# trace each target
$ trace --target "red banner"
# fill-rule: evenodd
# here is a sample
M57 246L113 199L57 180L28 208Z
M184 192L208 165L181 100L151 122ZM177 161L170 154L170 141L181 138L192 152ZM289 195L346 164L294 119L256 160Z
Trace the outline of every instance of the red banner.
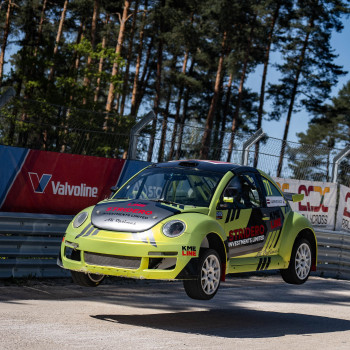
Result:
M3 199L1 209L3 211L29 212L34 213L65 214L75 214L84 208L94 204L101 200L105 199L110 193L110 187L116 184L120 176L125 161L118 159L111 159L88 156L75 155L59 153L30 150L26 154L21 164L17 164L17 169L13 177L12 184Z

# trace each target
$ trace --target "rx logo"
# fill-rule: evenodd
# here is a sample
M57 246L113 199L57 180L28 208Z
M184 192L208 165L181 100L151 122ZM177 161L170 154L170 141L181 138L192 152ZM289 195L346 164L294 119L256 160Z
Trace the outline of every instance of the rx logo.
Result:
M305 206L304 204L303 206L301 202L297 203L299 204L299 211L318 212L322 209L322 212L328 212L328 207L326 207L323 203L325 195L325 194L330 192L330 188L326 186L323 190L320 186L310 186L306 187L305 185L301 185L298 192L299 194L304 193L306 197L310 195L312 191L313 192L318 192L320 195L321 199L319 205L315 206L311 205L308 201Z
M34 191L36 193L43 193L49 182L52 177L52 175L48 174L43 174L40 179L37 173L28 172L29 177Z

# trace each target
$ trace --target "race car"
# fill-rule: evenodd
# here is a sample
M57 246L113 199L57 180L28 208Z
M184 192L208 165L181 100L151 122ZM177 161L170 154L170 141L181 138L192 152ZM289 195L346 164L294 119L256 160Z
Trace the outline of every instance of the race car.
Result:
M304 216L292 211L288 201L301 201L304 195L283 194L271 177L256 168L221 162L197 160L184 160L150 165L131 178L108 199L82 211L69 224L62 242L58 265L69 270L75 283L85 286L98 286L106 275L151 279L182 280L187 295L193 299L210 300L216 293L228 274L279 269L285 282L293 284L302 284L308 279L310 272L316 270L317 254L316 236L310 223Z

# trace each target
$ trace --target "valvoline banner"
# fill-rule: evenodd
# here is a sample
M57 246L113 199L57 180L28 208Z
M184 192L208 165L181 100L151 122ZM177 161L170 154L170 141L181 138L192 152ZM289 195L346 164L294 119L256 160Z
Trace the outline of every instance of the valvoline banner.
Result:
M117 184L126 160L118 159L112 159L33 150L4 146L0 146L0 211L57 214L75 214L84 208L93 205L109 196L111 187Z

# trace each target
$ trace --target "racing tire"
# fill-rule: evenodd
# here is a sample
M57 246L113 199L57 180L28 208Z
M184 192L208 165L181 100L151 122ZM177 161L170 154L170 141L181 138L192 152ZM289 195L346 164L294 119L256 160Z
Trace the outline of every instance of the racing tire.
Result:
M96 287L101 284L105 277L104 275L93 274L80 272L76 271L70 271L74 283L81 286L88 287Z
M313 258L311 246L308 240L304 239L298 239L294 244L290 261L288 269L282 269L280 270L282 278L286 283L293 284L302 284L307 281L311 271L312 261Z
M197 273L197 278L192 280L184 280L183 283L185 291L188 296L193 299L200 300L209 300L214 297L218 290L220 285L221 271L222 267L221 262L219 255L215 250L211 249L204 249L200 251Z

